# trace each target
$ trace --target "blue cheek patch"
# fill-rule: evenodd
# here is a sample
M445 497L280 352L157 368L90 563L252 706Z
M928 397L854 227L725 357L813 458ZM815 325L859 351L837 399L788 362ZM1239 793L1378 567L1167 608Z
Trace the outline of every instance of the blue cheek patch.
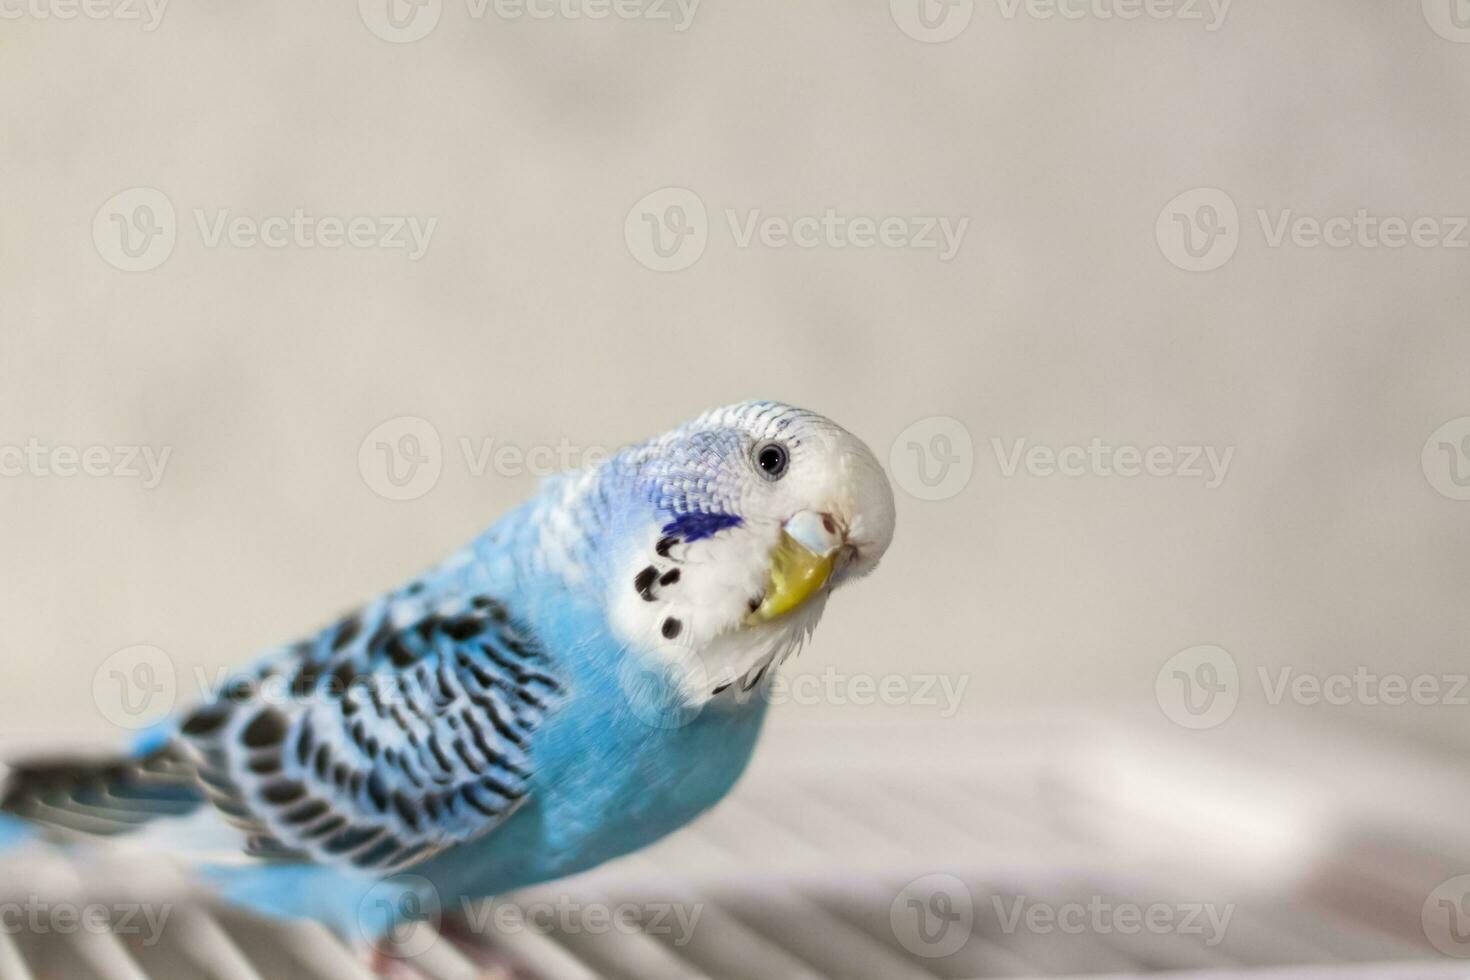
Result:
M680 516L662 528L663 535L679 538L686 542L694 542L711 536L726 529L740 526L744 522L738 516L721 513L694 512Z

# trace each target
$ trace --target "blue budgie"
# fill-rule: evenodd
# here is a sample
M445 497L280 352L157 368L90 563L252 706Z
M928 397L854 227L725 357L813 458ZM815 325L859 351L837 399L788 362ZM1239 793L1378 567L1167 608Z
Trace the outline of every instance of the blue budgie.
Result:
M722 407L592 467L546 480L538 494L439 566L300 642L271 650L204 702L141 738L124 759L15 762L0 794L0 842L24 822L29 832L69 841L122 835L176 852L224 897L270 915L313 917L345 933L391 928L392 921L364 924L364 895L382 887L432 888L440 900L486 897L575 873L655 841L717 803L734 785L754 749L774 671L810 636L833 589L874 569L891 541L895 506L887 477L869 449L853 435L817 414L770 401Z

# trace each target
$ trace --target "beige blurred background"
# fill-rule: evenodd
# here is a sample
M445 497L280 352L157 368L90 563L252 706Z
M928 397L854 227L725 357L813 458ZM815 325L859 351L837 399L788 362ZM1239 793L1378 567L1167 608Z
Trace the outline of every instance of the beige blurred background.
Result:
M929 28L903 4L703 4L683 18L509 18L449 0L383 17L382 3L170 3L153 29L99 0L105 18L58 19L59 0L28 0L4 8L0 205L0 446L168 448L163 479L19 474L0 479L6 545L0 555L0 739L115 738L119 729L94 702L94 679L116 651L142 644L167 652L186 700L192 679L309 629L443 556L535 489L529 466L472 470L463 446L609 448L655 433L715 403L770 396L826 412L897 463L900 530L881 572L838 598L796 672L965 679L954 719L1100 713L1183 738L1155 696L1156 673L1178 650L1215 643L1239 665L1238 709L1217 733L1290 718L1394 737L1448 756L1470 741L1470 705L1271 704L1258 676L1384 673L1454 680L1467 661L1470 503L1420 458L1437 427L1470 414L1467 249L1271 246L1258 213L1448 219L1469 213L1470 48L1432 30L1435 13L1411 2L1246 3L1165 17L1051 19L995 1L927 8ZM725 212L789 220L830 210L849 217L969 220L952 259L923 248L742 245ZM993 442L1058 447L1109 444L1234 449L1219 487L1193 477L1007 474ZM427 250L208 244L221 210L258 221L298 210L315 217L434 220ZM386 500L358 458L370 432L404 415L427 420L441 439L439 479L412 500ZM1234 255L1213 271L1188 271L1155 229L1171 199L1194 188L1219 188L1237 208ZM648 269L639 202L662 187L691 192L706 210L704 252L678 272ZM123 271L113 197L134 187L161 193L175 211L176 242L156 269ZM783 706L782 723L940 721L941 704L854 704L852 697ZM913 441L972 473L930 493Z

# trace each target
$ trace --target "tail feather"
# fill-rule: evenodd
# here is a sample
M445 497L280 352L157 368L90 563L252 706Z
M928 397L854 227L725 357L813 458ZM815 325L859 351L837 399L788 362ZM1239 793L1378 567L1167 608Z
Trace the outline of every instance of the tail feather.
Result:
M0 785L0 847L6 843L7 825L15 823L2 817L7 814L54 835L112 836L133 831L156 818L187 815L204 803L192 765L178 749L167 745L137 757L36 759L10 762ZM10 834L21 833L12 825Z

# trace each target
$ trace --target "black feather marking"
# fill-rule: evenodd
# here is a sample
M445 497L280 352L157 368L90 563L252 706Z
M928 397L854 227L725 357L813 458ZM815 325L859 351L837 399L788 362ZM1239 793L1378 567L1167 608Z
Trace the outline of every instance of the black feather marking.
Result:
M460 642L474 638L483 632L488 627L488 621L478 616L461 616L448 620L444 625L444 632L452 639Z
M216 702L193 712L184 723L181 730L187 736L201 738L215 735L229 718L231 706L226 703Z
M648 566L641 570L634 579L634 588L645 601L653 602L657 599L651 588L658 578L660 572L653 566Z
M262 710L243 732L242 737L244 744L249 748L268 748L279 744L288 732L287 723L281 714L273 709L267 708Z
M310 717L306 716L302 719L299 729L296 748L296 754L298 765L306 766L314 744L314 733Z
M412 804L408 798L401 793L393 793L391 800L394 808L407 826L416 833L420 830L420 815L418 809Z
M381 775L376 769L368 774L365 784L368 796L377 810L384 813L387 809L389 800L387 791L383 783Z
M303 830L301 834L303 839L312 839L332 833L345 826L347 822L345 817L334 814L321 823Z
M358 675L353 662L349 659L344 659L333 671L331 681L328 687L328 692L330 696L339 698L343 697Z
M480 780L482 785L490 789L509 800L519 799L524 795L523 792L510 788L492 777L486 776Z
M501 811L482 802L474 795L472 786L467 786L462 789L460 794L466 803L473 808L485 815L491 817L498 817Z
M303 700L312 696L323 670L323 664L319 662L308 660L303 666L293 682L291 690L294 697Z
M370 868L389 863L388 859L397 853L403 846L401 841L390 835L386 835L382 841L354 857L353 864L359 867Z
M450 771L453 767L452 763L444 752L437 734L431 734L428 740L428 747L435 759L439 764L441 771L446 772Z
M354 614L343 619L339 625L332 643L332 651L339 651L351 643L360 633L363 625L360 615Z
M418 658L414 651L409 648L402 634L393 634L386 645L385 650L392 664L397 667L402 668L412 665Z
M452 747L467 769L472 772L477 772L481 767L480 763L475 760L471 755L465 742L461 739L455 739L452 744Z
M289 780L281 780L267 784L261 791L261 798L272 805L282 806L295 802L305 794L304 787L299 783Z
M288 824L304 824L315 820L329 811L329 805L323 801L312 799L293 808L282 815L281 819Z

